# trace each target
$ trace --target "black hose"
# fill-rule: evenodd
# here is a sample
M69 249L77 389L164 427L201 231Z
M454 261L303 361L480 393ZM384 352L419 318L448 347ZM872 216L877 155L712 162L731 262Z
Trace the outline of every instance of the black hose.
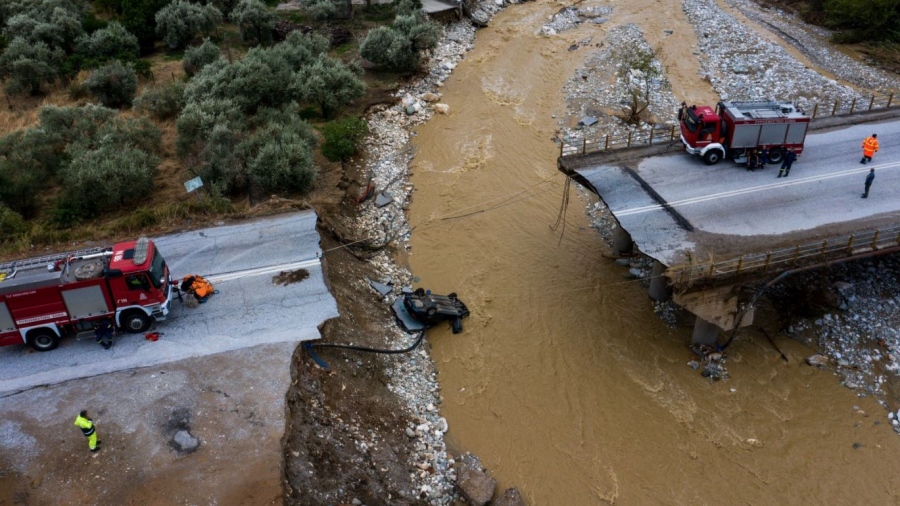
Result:
M400 354L410 352L420 345L425 336L426 331L422 330L413 344L407 348L394 350L388 349L380 349L355 345L332 343L318 343L304 342L303 347L310 355L317 364L326 369L330 368L322 359L317 356L313 350L314 347L327 348L333 348L346 349L363 352L385 354Z

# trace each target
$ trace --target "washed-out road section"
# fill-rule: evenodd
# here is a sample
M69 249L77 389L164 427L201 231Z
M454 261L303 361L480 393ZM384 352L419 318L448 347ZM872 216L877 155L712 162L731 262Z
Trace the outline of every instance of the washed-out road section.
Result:
M190 274L199 274L211 280L218 293L196 308L189 308L177 299L172 302L169 318L156 324L153 330L162 334L157 342L146 340L143 334L118 333L112 350L104 350L91 339L64 339L58 349L40 354L24 346L9 346L0 349L0 395L44 385L138 367L144 367L269 343L302 341L319 338L317 326L327 319L337 316L336 304L324 283L320 261L319 237L315 229L316 215L312 211L154 238L175 279ZM303 268L310 276L299 282L286 285L274 284L272 278L280 272Z
M306 212L156 238L157 242L174 275L201 274L214 281L219 293L197 308L188 308L175 301L170 318L155 327L162 335L157 343L145 340L143 335L120 334L110 352L90 340L65 340L58 350L39 354L23 346L10 346L0 351L0 504L64 505L89 504L280 504L282 500L282 440L286 427L285 394L290 386L292 358L299 340L318 338L317 324L337 314L336 304L323 282L315 213ZM87 409L95 421L102 444L98 453L89 453L86 440L72 422L80 409ZM279 272L304 268L310 277L287 285L276 285L271 278ZM184 448L175 443L178 432L181 440L196 441L196 448Z

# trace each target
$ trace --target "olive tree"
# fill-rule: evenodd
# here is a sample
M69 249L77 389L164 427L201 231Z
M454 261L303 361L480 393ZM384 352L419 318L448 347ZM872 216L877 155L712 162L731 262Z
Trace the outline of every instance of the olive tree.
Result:
M320 55L314 63L303 68L297 73L292 85L292 90L304 101L317 104L320 108L324 117L329 118L333 112L339 108L349 104L364 94L365 86L360 77L362 70L356 65L349 65L325 55Z
M220 11L211 5L203 6L183 0L175 0L158 11L155 16L156 26L156 32L171 49L183 48L200 33L211 33L222 20L222 15Z
M63 50L59 48L52 48L43 42L31 42L21 37L15 37L0 57L0 75L6 79L6 91L13 94L26 93L37 95L41 93L44 85L55 83L59 76L60 68L65 56Z
M207 37L201 45L187 48L185 51L182 64L186 74L190 76L194 76L198 72L205 66L218 60L221 56L219 48Z
M89 35L83 35L77 42L77 53L86 59L91 60L99 64L115 59L129 61L136 59L139 55L140 48L137 37L131 33L117 21L112 21L104 28L97 30Z
M360 46L360 54L367 60L378 65L402 71L411 71L418 67L422 52L433 49L437 44L440 28L433 22L412 2L405 1L400 3L397 15L391 27L383 26L371 30Z
M258 0L240 0L232 12L230 16L233 22L239 26L243 39L249 41L255 41L260 44L268 44L272 41L274 28L277 20L276 16L272 13L262 1Z
M8 38L21 37L33 43L40 42L54 48L59 48L70 53L74 48L75 42L84 32L82 27L81 16L77 10L69 10L58 5L47 10L31 10L27 13L22 13L11 16L7 21L2 33Z
M138 82L136 73L133 68L122 64L118 59L93 71L84 82L85 88L106 107L115 107L130 106L136 91Z
M127 204L134 205L146 201L153 189L153 181L160 159L155 155L129 145L122 146L114 143L104 143L96 149L84 149L77 146L71 149L71 161L60 173L67 201L74 203L83 216L92 216L115 209Z
M147 112L155 118L161 120L171 119L176 117L180 113L184 106L184 85L180 83L169 83L157 87L146 89L140 96L135 99L134 104L136 108Z

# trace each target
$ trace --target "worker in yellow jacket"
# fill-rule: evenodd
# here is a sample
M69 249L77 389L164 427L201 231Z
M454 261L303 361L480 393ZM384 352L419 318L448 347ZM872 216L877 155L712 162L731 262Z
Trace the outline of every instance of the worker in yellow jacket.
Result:
M863 151L863 156L860 162L861 164L865 164L872 159L873 154L878 151L879 147L877 139L877 134L873 134L865 140L862 145Z
M74 425L80 428L82 432L88 439L88 445L91 452L96 452L99 448L101 441L98 440L98 435L94 424L88 414L86 410L82 410L79 415L75 420Z

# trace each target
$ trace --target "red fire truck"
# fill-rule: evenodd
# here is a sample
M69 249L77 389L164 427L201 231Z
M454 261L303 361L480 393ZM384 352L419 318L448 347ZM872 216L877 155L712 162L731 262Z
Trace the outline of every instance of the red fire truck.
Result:
M27 343L40 352L54 349L63 335L91 331L98 320L109 318L119 328L134 333L146 331L153 321L166 319L174 290L165 260L150 239L141 238L136 241L122 242L106 248L96 248L34 258L0 264L0 346Z
M802 153L810 118L798 110L790 102L719 102L714 110L708 106L688 106L683 102L678 115L681 131L681 139L686 151L701 157L707 165L714 165L724 158L729 158L738 163L746 163L748 151L768 149L769 163L781 163L786 149L798 154Z

